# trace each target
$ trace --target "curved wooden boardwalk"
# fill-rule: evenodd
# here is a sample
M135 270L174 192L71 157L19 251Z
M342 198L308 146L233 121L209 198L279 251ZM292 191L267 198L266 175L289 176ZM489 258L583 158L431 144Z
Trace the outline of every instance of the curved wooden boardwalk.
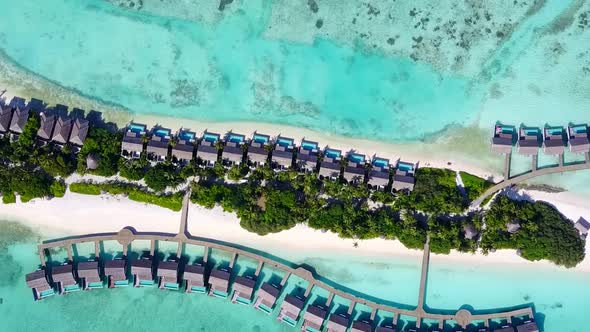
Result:
M455 312L445 311L449 313L436 313L429 311L425 303L427 278L429 259L429 241L425 242L422 266L418 304L414 310L398 308L369 300L362 297L356 296L334 287L317 278L312 272L302 267L295 268L261 255L229 245L221 244L211 240L195 237L189 234L187 227L189 200L190 192L184 198L179 230L178 234L165 233L139 232L126 228L116 232L82 235L60 239L50 240L38 245L38 252L42 266L46 266L45 250L59 247L66 248L68 252L68 257L73 263L72 246L81 243L94 243L96 257L98 258L100 242L107 241L117 241L122 245L124 254L126 255L128 246L135 240L149 240L151 244L150 253L155 254L156 241L178 242L177 258L181 255L183 245L187 244L205 247L204 262L210 249L216 249L230 253L233 261L237 255L253 259L258 262L258 271L265 265L271 266L286 272L281 284L285 283L290 275L295 275L307 281L308 285L306 290L307 296L315 286L328 291L330 301L336 295L350 301L352 309L356 304L362 304L372 308L371 316L375 317L376 312L380 310L394 314L394 324L397 324L400 315L416 317L416 327L420 327L424 319L437 321L442 329L445 321L454 321L465 328L470 323L479 323L483 322L485 326L489 326L491 320L502 319L511 322L513 317L527 316L533 318L534 313L532 307L528 306L513 310L498 311L484 314L473 313L465 309L461 309Z
M471 203L471 208L478 208L484 200L489 196L505 188L530 179L540 176L559 173L586 170L590 169L590 161L589 154L585 153L585 161L576 163L566 164L568 165L563 164L563 158L560 156L560 161L558 166L554 166L542 168L537 168L535 157L533 160L533 164L532 171L512 177L509 177L510 154L506 156L505 169L504 173L506 179L496 184L484 192L484 193Z

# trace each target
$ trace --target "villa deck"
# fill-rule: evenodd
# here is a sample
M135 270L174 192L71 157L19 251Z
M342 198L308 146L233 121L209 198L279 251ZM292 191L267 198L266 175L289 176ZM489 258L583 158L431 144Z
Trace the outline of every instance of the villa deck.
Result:
M413 163L403 162L398 162L393 178L392 190L395 190L396 192L405 191L412 191L414 187L415 183L415 166Z
M563 155L567 141L565 133L565 129L562 127L545 127L543 133L543 149L545 154L550 155Z
M172 157L182 164L190 162L193 158L195 149L196 139L196 133L186 129L180 129L176 134L177 143L172 147L171 152Z
M253 137L250 141L247 152L247 159L251 167L255 168L263 166L268 162L270 146L270 137L271 136L257 133L254 133Z
M111 288L117 287L128 286L128 280L126 274L126 261L123 259L116 259L114 260L108 260L104 261L104 273L107 278L108 287Z
M316 142L306 140L302 140L301 144L299 147L297 155L296 160L297 169L301 171L308 172L314 172L317 167L319 156L318 143Z
M385 189L389 185L390 181L390 163L388 159L374 157L372 161L372 167L368 174L368 184L372 189L381 190Z
M169 144L171 136L171 130L169 129L157 126L152 129L150 140L148 142L146 147L146 151L148 160L155 162L161 162L166 160L168 156L169 148Z
M234 282L232 286L234 293L232 297L232 302L235 303L245 304L247 305L251 304L252 296L254 292L254 288L256 284L256 278L252 277L236 276Z
M98 261L87 261L78 263L77 267L77 271L78 277L81 281L82 289L86 290L100 288L104 287L101 279L99 270Z
M576 125L568 125L569 146L571 153L587 153L590 149L590 145L589 130L587 124L580 124Z
M145 258L140 258L131 260L131 273L134 277L134 286L137 287L152 286L156 283L154 282L153 269L153 262L151 258L147 258L143 257Z
M302 326L302 331L306 331L310 329L317 331L321 331L323 323L326 318L327 314L327 308L323 306L315 305L312 304L308 306L306 311L303 317L304 320Z
M269 314L271 313L278 297L279 297L282 287L279 285L276 286L264 281L261 286L254 304L254 307L260 310Z
M126 158L131 159L139 159L144 148L143 137L146 133L146 126L142 124L130 123L127 127L124 134L122 141L121 150L121 155Z
M346 182L350 184L359 184L365 182L366 172L366 164L365 155L354 153L349 153L347 157L347 164L344 168L343 177Z
M80 289L74 277L72 264L68 263L53 267L51 270L52 280L56 285L58 289L58 293L61 295L72 291L76 291Z
M229 288L229 281L231 274L231 269L215 269L211 271L208 282L210 287L209 294L211 296L220 297L224 298L228 296Z
M324 157L320 164L319 171L318 175L320 179L324 179L336 180L340 178L341 172L341 151L334 149L326 148L323 153Z
M515 135L515 130L513 126L499 125L499 124L494 127L491 143L491 147L493 152L501 154L511 154Z
M298 320L298 318L304 306L305 302L305 298L298 297L291 295L286 295L282 303L279 314L277 317L277 320L287 323L288 325L295 326Z
M159 288L169 290L179 290L180 286L178 279L178 270L179 264L175 261L160 261L157 267L157 277L159 277Z
M538 150L541 145L542 136L540 130L537 128L529 128L521 126L519 130L519 136L517 144L518 153L522 155L538 155Z
M372 332L373 330L373 322L369 320L362 320L358 321L354 321L351 328L351 332Z
M294 144L294 139L286 137L278 136L275 141L274 149L271 153L271 163L273 168L283 169L287 169L292 167L295 147Z
M338 314L333 314L329 316L328 322L326 326L326 331L329 332L346 332L350 323L351 318L349 314L345 313L342 313Z
M195 265L186 265L184 269L183 277L186 282L186 293L199 293L203 294L206 293L206 285L204 275L205 271L205 267L202 265L193 264Z
M49 283L46 274L45 270L38 270L33 272L26 275L26 285L32 289L33 295L34 300L36 301L55 294L53 289Z
M238 134L232 133L228 133L225 138L225 142L224 147L222 153L222 160L225 166L230 166L238 165L242 163L244 159L244 147L246 142L245 139L245 135Z

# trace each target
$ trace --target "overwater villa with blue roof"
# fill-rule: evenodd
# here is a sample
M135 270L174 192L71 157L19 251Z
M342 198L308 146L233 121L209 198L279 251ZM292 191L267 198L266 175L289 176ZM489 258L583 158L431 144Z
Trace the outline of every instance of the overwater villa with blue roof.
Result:
M320 165L318 177L322 179L338 180L340 178L341 170L342 151L337 149L326 147L323 154L323 159Z
M131 260L131 273L134 278L134 287L150 287L155 285L153 273L153 262L151 257L142 257L140 258Z
M180 290L180 284L178 280L178 269L179 265L177 261L173 259L168 260L159 262L157 269L158 284L160 289L167 290Z
M590 149L590 143L588 125L586 124L570 124L568 127L568 132L569 144L570 152L577 153L588 153Z
M247 159L249 164L251 168L255 168L263 166L268 162L269 151L271 144L269 135L261 134L255 132L250 142L247 153Z
M78 291L81 289L78 283L75 278L73 271L73 267L71 263L65 263L61 265L56 266L51 269L52 279L58 289L58 294L60 295L65 294L71 292Z
M205 131L202 136L199 145L197 149L197 158L207 167L213 167L218 160L219 150L218 152L217 144L220 140L220 135L216 133Z
M318 143L316 142L303 139L299 147L297 156L296 161L298 170L305 172L313 172L316 170L319 157Z
M355 184L364 183L365 179L366 171L366 160L365 155L350 151L347 155L347 164L344 168L343 177L349 184Z
M128 159L139 159L143 150L143 137L146 133L147 126L143 124L133 123L133 122L128 125L126 129L122 140L121 151L122 156Z
M293 163L294 150L295 148L294 143L294 139L278 135L280 136L276 137L273 151L271 153L271 164L272 168L277 170L288 169L292 167Z
M566 135L565 128L561 126L546 126L543 131L543 149L545 154L550 155L563 155L567 141Z
M78 276L81 282L82 289L86 290L99 289L104 287L102 280L100 276L100 272L99 268L98 261L94 260L91 260L78 263L76 268Z
M390 181L390 172L391 168L389 159L382 158L374 156L371 163L372 167L368 174L368 184L370 189L377 190L383 190L389 185Z
M522 155L538 155L538 150L541 145L542 138L542 134L540 129L535 127L527 127L523 125L519 128L519 135L517 143L518 153Z
M213 269L210 274L208 282L210 287L209 291L209 295L214 297L225 298L229 295L229 282L231 275L231 268L219 268L217 269Z
M245 135L238 134L230 132L226 134L224 147L222 153L222 159L224 166L229 167L243 163L244 151L243 146L245 145L246 141Z
M148 160L155 162L163 162L168 158L169 144L171 137L171 130L160 126L155 126L152 130L150 139L147 144L146 151Z
M411 191L414 189L415 179L415 172L416 164L408 162L398 161L395 172L393 178L392 190L397 192L404 191Z
M176 134L176 144L172 147L171 152L173 162L183 165L189 163L193 158L195 148L196 140L196 133L185 128L181 128Z
M499 124L495 124L494 130L491 142L491 147L493 152L501 154L510 154L512 151L513 142L515 137L515 130L514 126L505 125Z
M256 283L257 277L248 275L246 276L235 276L234 282L232 286L233 294L232 299L232 303L236 303L244 305L250 305L252 302L252 297Z
M204 277L205 269L205 265L198 263L193 264L184 266L184 270L183 277L185 281L186 291L188 293L192 293L205 294L207 291L207 286L205 282L205 275Z

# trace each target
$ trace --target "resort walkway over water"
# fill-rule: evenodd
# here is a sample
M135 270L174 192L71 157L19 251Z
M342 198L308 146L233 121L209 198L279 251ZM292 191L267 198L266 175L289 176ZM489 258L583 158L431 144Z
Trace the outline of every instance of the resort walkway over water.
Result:
M310 271L302 267L293 267L255 253L211 240L195 237L189 234L187 229L188 214L190 191L184 197L179 230L178 234L145 232L138 232L127 227L117 232L81 235L60 239L50 240L38 245L38 253L42 267L46 266L45 251L54 248L67 248L69 263L73 262L72 246L81 243L94 243L96 258L100 255L100 243L106 241L117 241L123 248L123 253L126 257L128 248L134 240L150 240L150 253L153 258L156 250L156 241L176 242L178 244L177 257L180 257L185 244L200 246L204 247L204 261L206 265L208 253L211 249L217 249L231 254L233 263L237 255L249 258L258 262L257 272L261 269L263 265L271 266L285 272L285 277L281 283L283 285L290 275L294 275L308 282L307 293L314 287L319 287L329 292L328 308L332 298L336 295L350 301L352 309L358 303L372 308L372 319L379 310L389 313L393 313L393 324L397 325L400 316L416 317L416 327L420 328L424 320L437 321L441 329L447 321L453 321L464 328L471 323L489 326L491 320L504 320L510 323L513 317L520 317L527 316L532 319L534 313L532 307L524 307L520 309L482 314L474 313L466 309L461 309L455 312L441 313L438 309L436 313L429 310L425 304L426 289L429 259L429 240L425 242L418 303L418 307L412 310L398 308L378 303L346 292L336 288L319 279Z

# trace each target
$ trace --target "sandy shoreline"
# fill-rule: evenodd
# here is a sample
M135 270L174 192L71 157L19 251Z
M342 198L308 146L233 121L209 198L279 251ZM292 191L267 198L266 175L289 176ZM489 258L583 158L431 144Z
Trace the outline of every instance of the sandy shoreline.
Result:
M140 231L157 231L174 233L178 232L180 213L161 208L108 195L90 196L68 192L64 198L48 200L37 199L25 204L19 203L2 206L0 217L6 220L18 221L30 226L45 239L69 235L117 231L126 226L131 226ZM359 248L354 248L352 239L342 239L333 233L323 233L303 225L299 225L290 230L262 237L241 228L236 214L223 212L219 207L209 210L196 205L190 205L188 231L194 235L228 242L271 253L275 251L283 252L286 250L296 252L303 257L312 257L319 252L362 257L378 257L382 258L413 257L420 259L422 251L406 249L400 242L378 239L359 241ZM500 250L486 256L479 254L469 254L454 252L449 255L432 255L437 261L452 264L465 264L475 268L486 266L503 265L539 267L563 270L548 262L529 262L519 257L511 250ZM590 251L587 244L587 258L572 271L590 273ZM569 216L578 215L579 211L568 210ZM585 216L590 215L590 207L583 211Z

